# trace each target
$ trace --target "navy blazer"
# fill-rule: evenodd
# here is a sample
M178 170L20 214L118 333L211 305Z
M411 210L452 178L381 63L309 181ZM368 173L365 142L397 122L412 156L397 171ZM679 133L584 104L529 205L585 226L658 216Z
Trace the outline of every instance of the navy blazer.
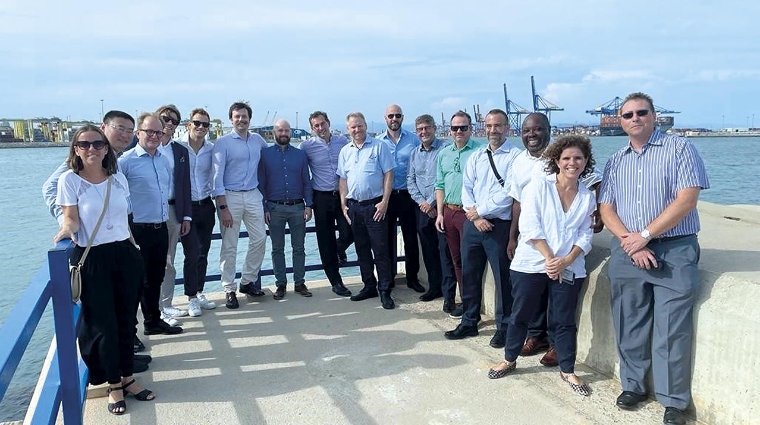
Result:
M174 178L175 212L179 223L183 223L183 217L192 217L190 170L189 154L187 149L175 141L171 144L174 157Z

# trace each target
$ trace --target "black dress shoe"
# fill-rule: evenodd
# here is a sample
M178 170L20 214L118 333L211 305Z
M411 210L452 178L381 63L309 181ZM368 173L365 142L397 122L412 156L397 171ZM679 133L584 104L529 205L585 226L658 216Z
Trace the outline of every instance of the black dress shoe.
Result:
M225 304L228 309L235 309L239 308L239 303L237 299L236 294L235 292L229 292L227 293L226 294L226 302Z
M134 339L134 353L136 353L144 351L146 349L145 345L141 342L137 336L135 336Z
M139 373L147 371L149 367L148 363L142 362L133 361L133 373Z
M505 346L506 340L506 332L502 330L496 330L496 331L491 339L489 343L490 346L494 348L502 348Z
M434 300L443 296L441 292L432 291L428 290L428 291L419 296L419 300L424 302L428 302Z
M133 360L135 363L139 362L148 364L148 363L152 362L152 357L149 355L142 355L136 354L133 356Z
M377 289L373 288L369 288L365 287L357 294L350 297L351 301L362 301L367 299L372 298L378 297L378 293Z
M636 408L638 404L646 400L648 395L644 394L639 394L629 391L623 391L617 398L616 402L616 406L622 409L629 410Z
M351 291L347 288L345 287L343 283L339 283L335 285L332 285L332 291L336 294L343 297L350 296L352 295Z
M467 337L478 336L478 331L477 326L471 326L465 325L460 323L454 330L448 331L443 334L446 339L455 340L463 339Z
M277 288L273 296L274 300L280 300L284 298L286 291L286 287L284 286L277 286Z
M419 293L424 293L426 290L420 283L416 281L411 281L413 282L407 282L407 287Z
M388 310L396 308L395 307L395 303L393 299L392 299L390 295L390 291L380 291L380 297L382 305L383 308Z
M182 328L178 326L172 326L168 324L162 320L158 320L157 322L148 324L144 324L144 335L156 335L160 334L169 335L178 334L183 332Z
M339 266L343 266L347 264L347 255L345 251L338 251L337 254L338 264Z
M683 411L674 407L666 407L663 419L663 424L668 425L683 425L687 422Z
M255 297L261 297L265 295L265 293L260 289L254 288L252 283L247 283L249 284L240 284L239 287L239 292L247 294L248 296Z

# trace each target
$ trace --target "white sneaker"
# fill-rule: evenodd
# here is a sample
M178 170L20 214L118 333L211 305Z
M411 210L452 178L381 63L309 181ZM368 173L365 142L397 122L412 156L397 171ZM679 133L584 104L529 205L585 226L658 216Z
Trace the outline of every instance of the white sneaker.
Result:
M202 315L202 311L200 302L198 298L194 298L190 300L189 301L188 310L189 316L193 317L197 317Z
M167 313L165 312L161 312L161 319L165 322L171 326L177 326L179 325L179 321Z
M203 293L197 293L197 298L201 307L201 308L209 310L214 309L218 306L213 301L209 301L205 296Z
M174 318L183 317L188 315L188 311L177 308L171 306L169 307L165 307L163 308L163 312Z

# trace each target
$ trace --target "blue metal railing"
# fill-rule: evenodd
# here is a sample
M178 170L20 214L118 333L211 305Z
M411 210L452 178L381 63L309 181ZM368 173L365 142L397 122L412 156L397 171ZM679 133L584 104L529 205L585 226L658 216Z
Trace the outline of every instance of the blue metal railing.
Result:
M0 380L0 400L1 402L48 304L52 301L54 321L54 337L40 377L42 385L38 384L27 412L25 423L33 425L55 424L59 408L63 405L63 421L65 425L82 424L88 377L88 369L78 355L76 340L80 323L81 305L70 302L72 297L69 276L69 254L74 245L66 239L49 250L47 260L39 269L0 329ZM322 270L322 264L306 264L306 271ZM259 276L273 275L273 269L261 269ZM207 275L207 281L219 281L220 275ZM350 261L340 267L358 266L358 261ZM212 240L222 239L220 233L213 233ZM307 234L316 232L315 227L306 227ZM240 238L248 238L248 232L240 232ZM405 256L398 256L398 261L405 261ZM182 284L183 280L179 277L175 284ZM287 272L292 273L292 267L287 267ZM238 271L236 279L242 275ZM291 231L286 228L286 235Z

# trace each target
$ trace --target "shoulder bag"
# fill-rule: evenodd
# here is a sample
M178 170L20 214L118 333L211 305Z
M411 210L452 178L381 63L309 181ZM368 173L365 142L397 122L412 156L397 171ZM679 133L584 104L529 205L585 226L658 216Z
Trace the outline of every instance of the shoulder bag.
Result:
M109 176L108 180L106 196L105 195L104 206L93 232L90 236L87 246L80 259L76 265L70 265L70 277L72 298L72 302L77 303L81 296L82 283L81 282L81 270L99 229L106 212L109 203L111 188L111 177Z

